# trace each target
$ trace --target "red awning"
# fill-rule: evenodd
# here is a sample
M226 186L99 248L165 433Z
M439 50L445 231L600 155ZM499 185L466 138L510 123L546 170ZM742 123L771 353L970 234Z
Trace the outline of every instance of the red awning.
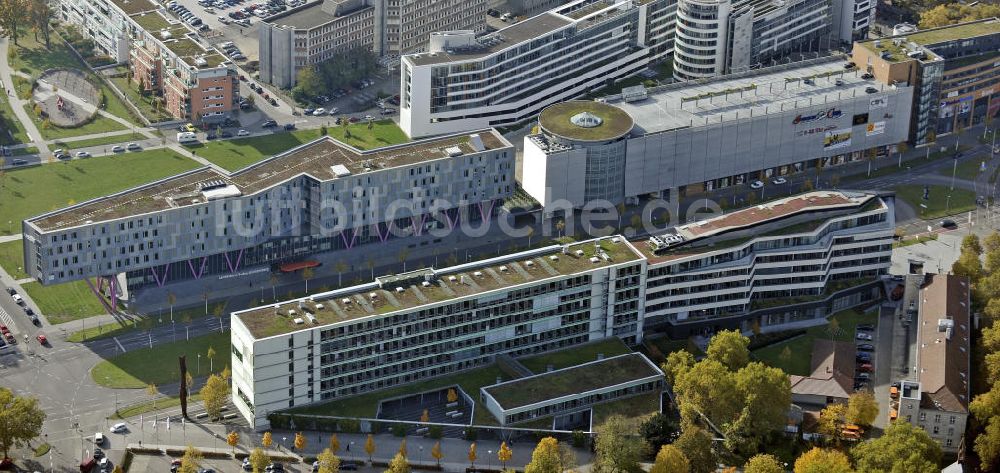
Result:
M279 267L280 271L285 273L294 272L302 269L316 267L320 266L320 262L310 260L308 261L304 261L289 263L284 264Z

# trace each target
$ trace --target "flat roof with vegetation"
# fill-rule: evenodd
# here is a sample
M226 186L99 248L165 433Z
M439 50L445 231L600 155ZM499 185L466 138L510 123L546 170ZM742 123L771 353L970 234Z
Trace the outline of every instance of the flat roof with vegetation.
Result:
M639 254L623 237L609 237L599 240L600 248L608 259L596 257L595 239L567 246L565 255L559 246L513 254L485 261L436 270L432 269L420 270L400 275L379 277L383 284L371 283L322 293L277 304L273 304L233 313L256 339L264 338L372 316L385 315L422 306L479 294L516 285L540 281L554 277L581 273L639 259ZM316 319L315 323L308 323L303 308Z
M945 42L991 34L1000 34L1000 19L992 18L977 21L918 31L916 32L878 39L865 41L858 44L875 53L887 52L890 56L885 59L891 62L897 62L907 60L904 49L908 43L912 42L925 47ZM905 38L905 42L898 46L893 42L893 38ZM926 60L936 59L936 55L930 54ZM877 40L880 47L874 47Z
M630 382L663 375L641 354L633 353L618 356L499 384L483 388L486 393L493 397L504 410L512 409L576 394L581 394Z
M618 138L631 131L634 124L632 117L621 108L595 101L569 101L551 105L542 110L538 119L540 127L551 134L571 140L586 141L603 141ZM580 113L588 113L596 116L602 120L600 125L592 127L583 127L575 124L570 120Z

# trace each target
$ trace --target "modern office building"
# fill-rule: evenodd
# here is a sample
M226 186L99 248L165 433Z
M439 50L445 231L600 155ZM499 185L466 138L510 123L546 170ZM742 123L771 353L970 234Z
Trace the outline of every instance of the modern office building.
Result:
M928 275L929 281L919 290L917 335L914 341L916 357L913 362L915 368L910 376L903 380L899 389L898 412L894 408L890 415L924 429L931 437L940 443L945 452L954 453L959 451L966 428L969 411L971 372L970 366L971 350L970 288L967 279L956 275Z
M374 29L376 9L368 2L361 0L323 0L294 8L260 22L258 32L259 38L260 80L282 88L289 88L295 85L298 73L303 67L318 64L331 58L335 55L356 48L374 49Z
M551 106L540 113L538 133L525 136L522 188L544 206L546 216L583 206L597 197L615 204L651 195L671 199L690 194L749 183L759 179L767 186L771 179L872 157L888 157L895 145L908 139L912 87L905 84L889 85L865 78L860 70L846 69L843 60L824 58L694 83L679 83L607 97L603 102L572 101Z
M168 15L162 6L149 0L124 0L89 2L74 0L60 0L59 9L61 18L80 27L87 35L95 40L95 47L119 62L129 62L134 81L148 91L163 96L166 110L175 118L198 122L225 118L239 106L239 88L235 66L223 55L202 43L195 31L179 20Z
M665 388L665 374L653 363L639 352L616 356L480 388L481 408L487 409L499 422L501 426L512 426L545 417L561 417L589 410L596 405L650 393L661 393Z
M432 35L428 52L402 56L400 125L409 136L415 137L450 133L485 127L513 125L533 117L549 104L574 97L640 71L673 51L674 0L632 1L578 0L481 37L473 31L446 31Z
M310 254L357 248L391 239L424 235L434 228L490 219L496 203L513 194L514 153L512 145L491 129L474 134L443 137L360 152L326 136L228 175L206 167L24 220L23 225L25 269L44 285L98 277L126 283L129 289L180 280L239 273L240 269L306 259Z
M677 5L677 21L674 60L674 77L680 81L712 77L733 72L740 72L767 65L793 52L824 51L840 44L840 30L834 31L835 16L833 7L843 8L843 4L855 5L853 0L719 0L678 0ZM849 43L853 37L849 34L845 39Z
M651 238L646 245L635 244L648 260L645 287L644 326L649 330L665 330L674 339L734 328L749 332L754 326L766 331L772 327L802 320L820 319L840 310L878 299L882 295L877 278L889 270L895 225L894 198L890 195L843 191L817 191L765 203L705 220L673 227L666 233Z
M468 30L478 33L485 31L486 0L319 0L281 13L263 20L258 33L261 71L261 80L285 88L294 86L298 72L303 67L320 63L339 53L356 48L365 48L384 58L426 50L430 34L437 31Z
M243 416L257 429L268 428L268 412L384 389L494 363L498 355L517 356L538 353L616 336L631 344L641 342L644 259L625 238L611 237L568 245L548 247L442 269L428 269L378 278L373 282L231 314L233 402Z
M1000 63L996 60L1000 53L1000 19L994 18L932 29L916 31L908 24L894 29L901 34L886 38L855 43L852 53L852 60L859 68L872 74L876 80L886 84L905 84L913 87L912 122L910 141L916 144L923 144L934 141L935 136L976 125L997 116L1000 106L1000 99L994 100L994 89L1000 75Z

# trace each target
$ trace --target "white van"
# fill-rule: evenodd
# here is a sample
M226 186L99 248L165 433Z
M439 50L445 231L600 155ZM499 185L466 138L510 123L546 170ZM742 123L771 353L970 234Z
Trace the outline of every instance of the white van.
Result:
M177 141L180 143L187 143L194 142L198 141L196 134L193 132L178 132L177 135Z

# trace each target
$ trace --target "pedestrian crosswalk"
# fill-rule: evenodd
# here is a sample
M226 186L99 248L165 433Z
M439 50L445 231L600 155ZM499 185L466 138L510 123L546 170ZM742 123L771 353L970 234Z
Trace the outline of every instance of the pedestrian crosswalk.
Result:
M0 323L8 327L13 331L15 330L15 325L13 320L7 312L0 306Z

